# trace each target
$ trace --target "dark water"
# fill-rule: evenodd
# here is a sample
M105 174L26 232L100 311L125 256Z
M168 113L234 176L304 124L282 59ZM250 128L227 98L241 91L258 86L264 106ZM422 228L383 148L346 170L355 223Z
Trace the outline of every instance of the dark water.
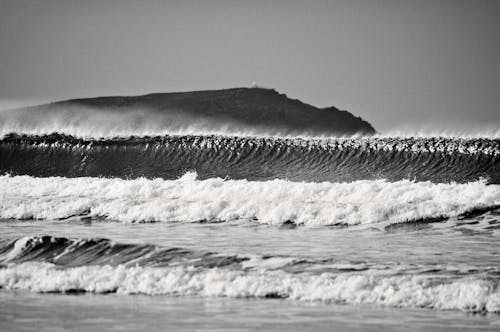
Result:
M134 178L139 177L173 179L178 178L188 171L196 171L200 180L215 177L261 181L279 178L294 181L319 182L323 181L338 182L383 179L394 181L405 179L439 182L468 182L484 178L490 183L500 183L500 139L410 138L405 139L387 138L331 139L315 140L210 136L179 136L143 137L120 139L85 140L63 135L54 134L43 136L27 136L9 135L0 141L0 171L16 175L80 177L80 176Z

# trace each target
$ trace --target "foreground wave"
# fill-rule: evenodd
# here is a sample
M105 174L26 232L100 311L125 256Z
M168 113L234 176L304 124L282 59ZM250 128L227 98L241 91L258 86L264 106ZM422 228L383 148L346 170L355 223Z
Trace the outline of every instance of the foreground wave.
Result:
M16 175L82 177L80 176L134 178L140 177L174 179L194 169L202 179L217 177L264 181L278 178L296 181L319 182L323 181L342 182L383 179L394 181L406 179L447 183L453 181L462 183L484 179L491 183L500 183L500 139L405 138L299 139L291 139L209 136L184 136L136 137L95 140L86 140L58 134L42 136L28 136L12 134L0 141L0 171Z
M453 217L471 211L492 209L500 205L500 186L488 185L483 181L460 184L436 184L429 182L414 182L406 180L394 182L365 180L348 183L309 183L275 180L263 182L215 178L204 180L198 180L195 173L189 173L175 180L154 179L150 180L144 178L131 180L96 178L63 178L59 177L39 178L28 176L0 176L0 218L21 219L48 219L69 218L73 216L129 222L219 222L237 220L249 220L260 223L273 224L292 223L306 225L347 225L370 224L382 222L399 223L431 219Z
M162 248L149 245L133 245L119 244L103 239L73 239L46 237L28 237L0 243L0 261L4 264L0 271L0 286L7 290L24 289L36 292L49 292L76 293L80 292L138 294L179 296L285 298L302 301L319 301L348 304L373 304L397 307L421 307L435 309L450 309L477 312L500 312L499 272L498 267L485 268L442 266L371 266L358 262L348 264L331 260L306 261L302 258L265 256L259 257L232 256L192 251L180 248Z

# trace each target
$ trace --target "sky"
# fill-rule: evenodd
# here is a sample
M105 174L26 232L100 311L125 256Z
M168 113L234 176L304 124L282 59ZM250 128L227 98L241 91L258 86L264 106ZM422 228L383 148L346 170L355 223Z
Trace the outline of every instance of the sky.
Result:
M0 108L73 98L112 95L133 95L149 93L215 89L248 86L255 82L319 107L335 106L361 116L381 131L431 128L438 130L500 128L500 0L422 0L240 1L173 1L43 0L0 0Z

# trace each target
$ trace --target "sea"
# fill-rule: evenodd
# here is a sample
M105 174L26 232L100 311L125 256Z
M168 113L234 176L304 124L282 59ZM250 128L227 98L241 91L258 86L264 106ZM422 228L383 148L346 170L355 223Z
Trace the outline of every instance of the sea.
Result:
M254 136L226 133L96 136L73 135L71 130L49 133L8 132L4 129L0 141L0 327L1 331L140 330L277 331L365 331L499 331L500 323L500 138L483 135L425 135L329 137Z

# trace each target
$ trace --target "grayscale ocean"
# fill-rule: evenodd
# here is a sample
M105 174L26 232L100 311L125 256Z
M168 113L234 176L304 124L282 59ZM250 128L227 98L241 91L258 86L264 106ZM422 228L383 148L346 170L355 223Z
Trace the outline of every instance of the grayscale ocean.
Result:
M427 331L500 330L500 139L484 137L325 137L321 138L259 137L228 135L179 135L85 138L61 134L5 134L0 141L0 311L2 331L106 330L285 330L289 331L320 330Z

